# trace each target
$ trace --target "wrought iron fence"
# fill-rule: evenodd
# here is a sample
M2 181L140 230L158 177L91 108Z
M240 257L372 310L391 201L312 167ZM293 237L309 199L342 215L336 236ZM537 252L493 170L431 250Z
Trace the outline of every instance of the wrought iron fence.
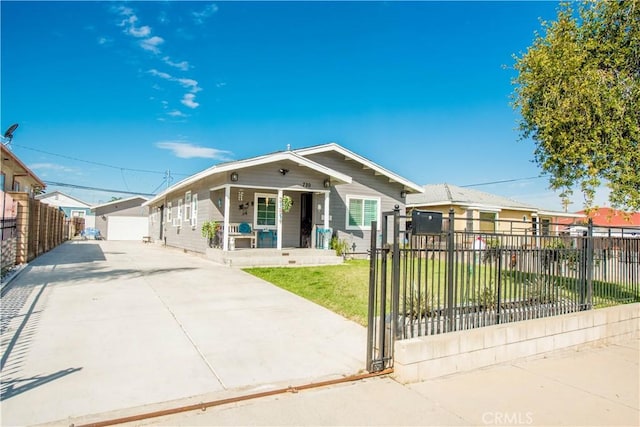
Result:
M16 236L17 224L17 218L2 218L0 224L0 240L8 239Z
M592 224L587 225L584 232L576 233L565 227L555 227L554 223L545 229L522 226L505 228L510 232L480 232L455 230L456 219L452 213L443 219L441 228L436 233L416 234L405 223L412 218L400 216L398 210L385 213L380 235L377 230L377 223L373 225L370 259L369 363L377 370L388 367L393 357L393 340L475 328L497 324L557 315L599 307L640 301L640 237L594 237ZM616 232L604 234L625 236Z

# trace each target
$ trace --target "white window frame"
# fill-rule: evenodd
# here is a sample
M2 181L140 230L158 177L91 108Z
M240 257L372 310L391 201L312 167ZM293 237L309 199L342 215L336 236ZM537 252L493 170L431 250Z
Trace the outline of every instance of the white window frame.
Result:
M195 228L197 225L198 202L198 195L196 192L191 198L191 218L190 222L191 226Z
M86 216L86 211L82 210L71 210L70 213L71 217L85 218Z
M350 206L351 200L362 200L362 219L364 222L365 214L364 216L365 201L375 201L377 205L376 220L380 225L381 221L381 198L375 196L353 195L347 195L346 198L345 226L346 230L371 230L371 225L358 225L354 226L349 224L349 218Z
M185 191L184 206L184 221L187 222L191 223L191 215L192 203L191 205L192 196L191 191L187 191L186 193Z
M166 219L167 223L172 223L173 219L173 215L172 208L173 210L172 202L168 202L166 211L167 211Z
M183 216L183 199L179 198L181 199L178 199L177 218L178 223L182 222Z
M278 212L278 195L274 193L254 193L254 223L253 225L255 230L277 230ZM276 207L274 223L273 225L258 225L258 197L270 198L275 200L274 205Z

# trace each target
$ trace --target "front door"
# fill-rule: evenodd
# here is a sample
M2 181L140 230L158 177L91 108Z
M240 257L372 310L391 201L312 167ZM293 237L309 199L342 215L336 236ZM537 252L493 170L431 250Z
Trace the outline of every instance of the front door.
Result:
M311 246L312 221L313 209L313 193L301 193L300 198L301 214L300 223L301 227L300 232L300 248L310 248Z

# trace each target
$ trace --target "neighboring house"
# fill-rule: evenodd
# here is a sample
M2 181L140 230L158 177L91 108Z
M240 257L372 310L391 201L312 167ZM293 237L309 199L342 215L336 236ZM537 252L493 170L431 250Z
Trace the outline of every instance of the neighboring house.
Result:
M444 183L425 185L421 194L412 194L407 196L407 209L409 214L413 209L439 212L446 218L450 209L454 209L455 221L455 229L461 231L492 233L536 234L545 235L558 232L558 227L554 219L561 217L573 219L584 217L579 214L567 214L559 212L548 211L504 197L489 193Z
M204 221L217 221L220 225L220 250L225 251L239 247L276 248L312 248L328 249L331 235L345 241L351 251L364 252L369 248L371 221L381 221L382 212L391 210L398 204L404 214L405 194L422 192L419 186L335 143L331 143L302 149L277 152L252 158L215 165L172 186L146 203L150 210L149 236L168 245L202 253L207 252L208 242L200 233ZM282 212L283 201L286 206L291 202L290 211ZM254 236L249 239L236 239L241 234Z
M148 199L141 196L134 196L129 198L116 200L95 206L90 209L95 215L95 228L99 230L102 237L108 240L142 240L144 236L148 236L149 222L149 210L144 204Z
M4 144L0 144L1 151L0 184L0 194L2 217L2 230L0 234L2 242L1 262L3 270L13 265L27 262L63 242L66 236L65 229L64 214L56 208L44 205L35 199L35 195L43 191L46 186L44 182L32 171Z
M586 212L585 210L577 212L582 218L559 218L557 222L568 225L569 234L578 235L587 231L587 223L588 219L592 220L594 236L631 237L640 237L640 212L625 213L625 212L606 207L602 207Z
M43 191L46 186L44 182L22 162L19 158L14 155L12 151L3 144L0 144L2 157L0 173L0 189L5 192L15 192L26 193L29 197L33 197Z
M80 218L84 219L84 228L95 228L95 215L91 210L91 206L83 201L58 191L54 191L52 192L39 195L35 197L43 203L53 206L59 207L65 214L69 218Z

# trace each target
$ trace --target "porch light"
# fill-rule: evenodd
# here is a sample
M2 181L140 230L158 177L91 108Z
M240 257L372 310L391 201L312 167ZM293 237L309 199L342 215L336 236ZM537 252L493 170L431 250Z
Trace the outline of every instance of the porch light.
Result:
M325 179L323 183L325 189L326 188L330 188L331 183L330 180L331 179Z
M238 173L236 172L232 172L230 176L231 181L235 182L238 181Z
M400 197L402 198L406 198L407 194L408 193L404 190L403 189L400 193Z

